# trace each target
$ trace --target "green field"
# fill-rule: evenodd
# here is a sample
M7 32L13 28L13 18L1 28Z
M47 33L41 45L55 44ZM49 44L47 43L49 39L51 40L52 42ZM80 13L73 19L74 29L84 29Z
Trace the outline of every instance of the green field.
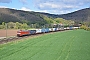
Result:
M0 45L0 60L90 60L90 31L80 30L74 30L70 31L66 31L53 33L47 34L43 34L41 37L41 35L37 37L32 38L25 40L17 42L9 43L2 45Z

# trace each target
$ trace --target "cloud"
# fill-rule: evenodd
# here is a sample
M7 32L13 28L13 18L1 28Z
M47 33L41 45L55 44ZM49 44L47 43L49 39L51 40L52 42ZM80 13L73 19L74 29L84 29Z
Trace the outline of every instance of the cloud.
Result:
M0 6L0 8L9 8L19 10L17 8L13 8L5 6Z
M34 4L34 6L40 10L45 10L53 12L52 11L59 13L60 13L60 10L63 14L65 10L65 13L71 12L77 10L84 8L90 7L90 0L67 0L69 1L65 0L33 0Z
M50 13L48 10L38 10L40 11L36 11L34 12L39 12Z
M19 10L29 11L33 11L28 8L24 7L23 7Z
M40 3L38 6L38 8L44 10L45 9L49 10L56 9L69 9L74 8L78 8L78 6L67 4L69 5L64 4L60 3L62 4L49 3Z
M34 11L34 10L30 10L32 9L25 7L23 7L19 10L28 11ZM50 13L46 10L35 10L36 13L37 12L41 12Z
M41 3L37 6L41 9L50 9L59 8L59 5L51 3Z
M5 6L4 6L0 6L0 8L9 8Z
M19 0L21 3L26 4L27 4L27 0Z
M0 3L8 3L12 2L12 0L0 0Z

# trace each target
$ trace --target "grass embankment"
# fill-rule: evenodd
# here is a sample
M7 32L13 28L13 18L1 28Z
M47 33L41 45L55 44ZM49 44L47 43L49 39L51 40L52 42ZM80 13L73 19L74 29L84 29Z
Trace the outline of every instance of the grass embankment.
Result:
M73 31L57 32L53 34L45 34L45 35L30 39L26 40L16 43L10 43L6 45L0 46L1 47L0 50L0 60L90 60L90 31L80 30L73 30Z

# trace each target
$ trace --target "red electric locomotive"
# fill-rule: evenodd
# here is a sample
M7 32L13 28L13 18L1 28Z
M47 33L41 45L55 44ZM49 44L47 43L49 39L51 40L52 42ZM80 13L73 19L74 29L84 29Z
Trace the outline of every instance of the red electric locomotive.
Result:
M17 32L17 36L21 36L28 35L31 33L27 30L20 30L18 31Z

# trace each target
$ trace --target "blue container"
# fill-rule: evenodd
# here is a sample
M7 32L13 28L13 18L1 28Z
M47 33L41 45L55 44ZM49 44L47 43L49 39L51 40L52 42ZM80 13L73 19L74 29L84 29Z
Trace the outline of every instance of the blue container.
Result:
M46 28L45 31L47 34L49 32L49 28Z
M57 31L57 28L55 28L55 31Z
M42 28L41 31L41 33L45 33L45 28Z
M69 27L71 31L73 28L72 26Z
M30 30L30 34L36 34L36 30Z

